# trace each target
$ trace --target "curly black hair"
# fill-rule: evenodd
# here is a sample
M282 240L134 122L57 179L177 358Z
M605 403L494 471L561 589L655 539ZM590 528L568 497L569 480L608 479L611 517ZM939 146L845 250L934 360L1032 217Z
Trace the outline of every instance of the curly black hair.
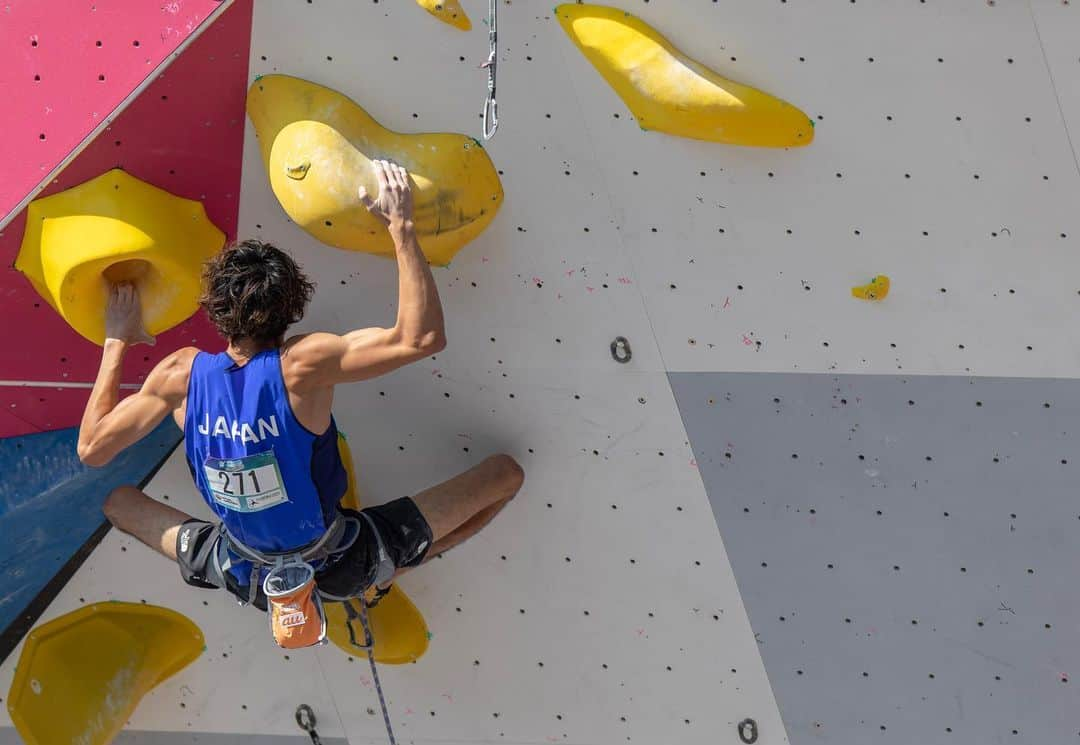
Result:
M230 342L247 338L259 344L280 344L288 327L302 318L315 287L292 258L275 246L256 240L246 240L227 247L204 265L202 295L199 302L220 334Z

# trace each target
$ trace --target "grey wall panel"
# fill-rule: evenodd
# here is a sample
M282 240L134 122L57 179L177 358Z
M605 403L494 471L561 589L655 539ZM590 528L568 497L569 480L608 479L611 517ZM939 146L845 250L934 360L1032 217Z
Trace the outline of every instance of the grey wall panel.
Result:
M733 569L792 743L1035 743L1080 742L1080 614L1080 500L1077 495L1080 380L761 374L681 373L669 375Z

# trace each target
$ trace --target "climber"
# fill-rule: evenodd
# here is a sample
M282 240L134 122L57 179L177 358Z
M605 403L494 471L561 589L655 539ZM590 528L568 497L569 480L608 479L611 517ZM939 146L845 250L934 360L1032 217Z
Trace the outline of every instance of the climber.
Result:
M319 332L284 338L287 327L301 319L314 288L291 257L274 247L251 239L227 248L206 264L201 305L228 345L216 355L189 346L169 354L152 370L138 393L119 401L122 361L130 345L155 341L143 330L138 294L129 283L112 287L106 315L106 338L101 366L82 419L78 443L78 456L90 466L103 466L171 415L185 433L187 461L196 485L221 524L205 522L150 497L131 485L119 487L108 496L103 510L113 525L178 563L183 580L196 587L225 588L242 600L266 609L258 561L306 550L320 591L335 597L359 597L373 585L384 595L393 578L469 538L487 524L515 495L523 482L523 470L508 454L495 455L436 487L349 515L338 506L348 480L337 447L338 432L331 410L335 385L374 378L444 349L443 315L437 288L412 226L412 192L406 170L383 160L373 166L380 186L374 199L361 186L359 200L386 225L394 240L399 271L398 314L393 328L363 328L341 335Z

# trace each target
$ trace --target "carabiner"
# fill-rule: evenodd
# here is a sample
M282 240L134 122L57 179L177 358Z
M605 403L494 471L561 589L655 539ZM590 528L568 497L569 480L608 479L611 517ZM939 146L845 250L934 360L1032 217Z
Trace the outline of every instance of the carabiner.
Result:
M497 102L493 97L489 96L485 102L483 114L483 139L486 141L491 139L494 135L498 127L498 111Z

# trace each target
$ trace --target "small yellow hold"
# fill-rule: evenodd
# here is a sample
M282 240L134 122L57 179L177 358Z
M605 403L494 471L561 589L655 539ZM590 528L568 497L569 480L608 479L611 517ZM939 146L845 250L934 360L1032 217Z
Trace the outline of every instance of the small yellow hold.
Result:
M140 700L154 687L195 660L206 647L201 630L185 616L166 608L138 603L104 602L80 608L37 627L22 648L6 702L13 723L26 745L57 745L61 743L78 743L82 745L106 745L112 742L135 710Z
M154 336L184 321L197 310L203 263L222 248L226 236L208 220L201 202L180 198L115 168L72 189L31 202L28 208L26 229L15 267L26 276L37 291L80 335L97 344L104 343L104 320L109 282L133 281L139 291L144 327Z
M885 299L889 293L890 285L890 280L888 276L884 275L877 275L867 284L854 287L850 290L854 298L870 301L880 301Z
M416 0L418 5L440 20L458 29L465 31L471 30L472 26L470 19L460 5L459 0Z
M323 243L341 248L393 258L396 249L386 228L359 202L358 189L362 185L372 197L379 191L372 162L381 158L395 161L409 172L413 190L415 228L425 255L431 264L446 265L461 248L487 228L504 200L498 173L484 149L472 138L459 134L440 133L404 134L385 129L361 107L340 93L308 81L283 75L268 75L257 80L248 91L247 110L255 129L272 190L290 219Z
M795 106L759 90L725 78L685 55L648 24L621 9L587 4L564 4L556 8L557 17L564 30L629 108L642 128L689 138L739 145L770 147L805 146L814 139L813 121Z

